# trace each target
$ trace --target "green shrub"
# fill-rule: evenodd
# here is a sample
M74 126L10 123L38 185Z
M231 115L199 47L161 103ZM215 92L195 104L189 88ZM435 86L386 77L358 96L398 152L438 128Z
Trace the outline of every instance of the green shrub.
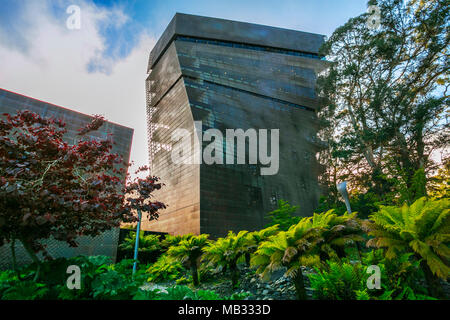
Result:
M2 300L31 300L44 299L47 294L49 289L45 284L41 283L37 283L28 279L27 281L20 281L16 282L2 293Z
M321 214L315 214L311 217L302 218L298 224L292 226L286 231L282 231L261 243L251 260L253 266L258 266L257 273L261 274L263 278L267 278L273 271L282 267L288 268L285 275L291 277L294 283L298 299L307 299L302 273L301 266L317 267L328 259L338 259L345 256L345 246L364 240L360 234L362 232L360 224L355 217L357 213L340 215L335 214L333 210L329 211Z
M166 251L172 246L176 246L183 240L187 240L194 236L193 234L187 234L183 235L166 235L164 239L164 240L161 241L161 244L162 250Z
M440 284L439 279L447 280L450 272L449 262L450 258L450 199L432 200L421 198L409 206L405 203L402 207L382 206L379 211L370 216L371 221L366 226L370 235L374 237L367 242L368 246L385 249L385 255L387 259L397 259L402 253L410 253L421 262L421 267L425 276L430 294L436 297L443 297L444 293Z
M161 300L186 300L187 295L192 295L192 291L188 286L182 285L175 285L177 286L170 287L166 289L168 293L162 293L163 299Z
M183 276L175 280L176 285L183 285L192 283L192 277L190 276L187 277ZM201 272L200 275L200 279L204 279L201 276Z
M308 275L312 289L314 289L313 294L313 298L321 300L355 300L357 297L356 291L364 288L366 284L365 282L367 278L365 274L365 269L359 264L341 263L333 261L327 261L327 270L320 270L319 268L315 268L317 273Z
M315 266L320 263L320 258L317 243L320 239L319 237L320 233L318 229L312 228L312 224L309 218L303 218L298 224L293 226L287 231L282 231L260 244L257 250L251 259L251 265L259 268L255 271L264 279L268 279L272 272L283 267L287 269L285 275L291 278L296 290L297 298L302 300L307 298L301 268L301 266Z
M162 245L160 241L160 235L150 234L146 236L142 230L139 235L138 261L146 264L154 262L159 256L163 250ZM134 251L136 239L136 232L134 231L128 234L118 248L121 253L121 257L130 258L128 259L134 258Z
M273 211L268 213L267 218L271 221L264 227L269 227L274 225L278 225L280 230L286 231L293 225L297 224L302 218L294 215L298 208L298 206L291 206L287 201L280 199L278 202L278 208Z
M150 290L146 290L139 288L133 298L133 300L163 300L161 299L160 290L158 289Z
M311 285L314 290L313 295L315 299L338 300L420 300L433 298L428 296L424 290L418 286L417 282L421 273L419 267L418 262L411 258L411 254L404 254L394 261L384 258L382 249L366 253L363 257L363 263L350 263L346 261L330 261L318 268L315 268L316 273L308 275ZM366 273L367 268L372 265L377 265L380 269L381 275L381 289L367 289L367 280L370 275Z
M218 294L214 291L210 290L193 290L187 286L181 285L175 285L177 286L170 287L165 290L168 292L162 292L160 289L148 290L139 289L133 299L136 300L242 300L249 295L246 293L232 294L231 296L223 297Z
M110 264L110 258L102 256L95 256L87 257L82 256L70 259L71 263L79 266L81 270L81 290L72 290L67 288L65 283L59 287L59 299L66 299L131 299L145 279L143 275L145 271L139 269L133 278L132 273L132 268L133 260L123 260L119 263L115 265Z
M3 293L12 286L19 281L18 276L17 278L17 273L11 270L6 270L4 271L0 271L0 299L2 299Z
M139 286L143 284L133 280L129 277L128 277L113 270L108 270L108 271L99 275L93 280L92 285L92 297L95 299L131 299L135 294L139 287Z
M185 271L185 269L181 263L177 260L165 254L160 256L158 260L152 265L148 268L146 272L148 276L147 281L152 282L159 282L172 281L176 280L181 277L181 276Z
M412 253L405 253L400 255L395 259L387 259L384 255L384 250L380 249L372 250L363 254L362 259L363 264L368 266L371 265L375 265L379 266L383 276L384 276L383 283L391 290L395 290L396 295L405 287L412 287L417 286L418 280L423 278L423 273L420 268L420 263L414 258ZM426 291L421 293L426 293Z

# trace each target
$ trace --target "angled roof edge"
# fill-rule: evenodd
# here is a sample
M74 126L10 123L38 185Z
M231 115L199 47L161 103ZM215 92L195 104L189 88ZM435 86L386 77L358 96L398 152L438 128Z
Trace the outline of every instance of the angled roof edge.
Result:
M150 54L148 64L148 72L159 59L173 39L177 35L243 43L304 52L317 53L320 47L325 40L324 35L275 27L223 19L200 16L180 13L176 13L155 45Z
M58 105L45 101L35 98L19 93L5 89L0 87L0 95L2 92L6 95L11 95L16 97L17 98L24 100L30 99L31 100L42 103L68 111L74 113L93 119L93 115L89 115L85 113L72 109ZM106 120L106 122L111 124L112 125L125 128L131 130L134 134L134 128L123 125L112 121Z

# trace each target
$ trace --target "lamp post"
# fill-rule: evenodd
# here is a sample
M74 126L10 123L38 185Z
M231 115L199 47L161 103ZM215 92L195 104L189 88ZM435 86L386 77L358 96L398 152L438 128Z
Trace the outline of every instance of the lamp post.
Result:
M140 229L141 217L141 210L139 209L137 210L138 214L138 220L136 232L136 237L134 253L134 258L133 271L133 275L134 275L136 271L138 254L139 242Z
M345 181L338 184L337 185L337 189L344 199L347 210L348 213L351 214L351 210L348 193L347 190L347 182Z

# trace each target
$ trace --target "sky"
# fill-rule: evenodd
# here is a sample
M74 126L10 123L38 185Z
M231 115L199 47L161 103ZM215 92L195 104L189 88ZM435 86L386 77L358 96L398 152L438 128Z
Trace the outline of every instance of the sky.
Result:
M94 1L80 0L0 0L0 88L15 92L88 114L101 114L108 120L134 129L131 157L137 167L148 163L145 104L145 83L148 54L176 12L200 15L261 24L328 35L349 19L366 11L366 0L220 0L197 1L193 0L128 0L122 1L98 0ZM71 4L80 7L80 29L68 28L67 21L73 15L73 11L66 12Z

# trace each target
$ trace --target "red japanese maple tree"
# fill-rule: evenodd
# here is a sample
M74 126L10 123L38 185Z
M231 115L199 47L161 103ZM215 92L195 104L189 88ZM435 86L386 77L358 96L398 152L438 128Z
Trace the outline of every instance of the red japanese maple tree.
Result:
M10 242L13 259L13 265L15 269L15 242L20 241L40 270L37 253L42 252L45 258L50 258L41 240L52 238L66 242L71 246L77 246L76 237L84 235L95 236L124 222L133 222L137 220L135 210L139 209L148 215L149 220L158 218L158 210L165 208L163 203L152 200L152 192L162 186L157 177L149 176L132 180L126 172L128 166L119 155L112 153L112 142L109 135L106 139L100 140L89 137L88 133L99 129L106 120L100 116L95 116L92 122L79 130L79 141L72 145L62 139L66 132L65 125L61 120L43 117L30 111L21 111L14 115L4 114L5 119L0 121L0 245ZM141 167L137 171L148 171L148 167Z

